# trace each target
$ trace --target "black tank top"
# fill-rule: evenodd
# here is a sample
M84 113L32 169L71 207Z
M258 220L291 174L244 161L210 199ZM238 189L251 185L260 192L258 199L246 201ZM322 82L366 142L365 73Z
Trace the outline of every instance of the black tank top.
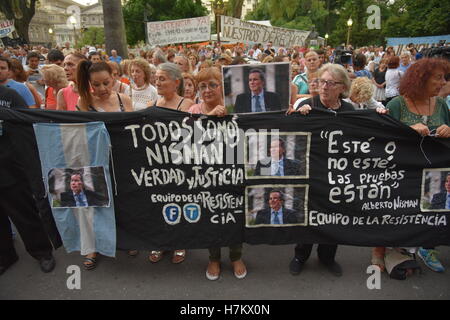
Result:
M119 102L119 106L120 112L124 112L125 110L119 93L117 93L117 95ZM90 105L89 107L88 105L88 111L97 112L98 112L94 107Z
M180 110L180 107L183 102L185 98L182 98L179 103L176 110ZM157 107L157 101L155 101L154 106L155 107Z

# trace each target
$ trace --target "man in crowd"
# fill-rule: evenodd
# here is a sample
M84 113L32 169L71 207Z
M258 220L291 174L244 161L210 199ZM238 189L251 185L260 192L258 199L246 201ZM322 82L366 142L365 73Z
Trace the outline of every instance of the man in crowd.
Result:
M32 108L37 108L36 103L32 94L25 84L17 82L9 78L10 76L11 63L9 59L0 56L0 85L4 85L16 91L25 101L27 107Z
M236 99L234 112L237 113L276 111L282 108L279 96L277 93L266 91L264 90L265 84L265 76L264 72L259 69L250 70L248 82L249 83L250 93L243 93L238 95Z
M55 64L59 66L63 67L64 56L62 52L56 49L53 49L48 53L47 58L49 64Z
M270 147L270 158L264 159L258 162L256 166L255 173L256 176L297 176L301 175L300 168L300 161L293 159L286 159L286 149L285 140L279 138L272 141Z
M93 63L97 63L102 62L101 54L99 52L95 51L91 51L89 54L89 55L88 59Z
M446 177L445 184L445 191L435 194L433 196L431 203L431 209L450 209L450 172L448 172Z
M398 69L399 70L403 72L407 72L405 71L410 67L411 63L410 54L408 53L404 53L400 55L400 65Z
M117 55L117 51L113 49L112 51L111 49L111 56L109 58L110 61L115 62L120 65L121 61L122 61L122 57Z
M41 220L26 176L22 165L17 160L8 133L8 127L5 128L0 122L0 191L1 195L0 200L0 276L18 260L18 256L14 247L11 224L9 218L13 222L19 233L27 251L31 256L38 260L42 271L46 273L52 271L55 266L55 261L52 255L52 246L45 231ZM27 105L17 92L4 86L0 85L0 108L8 108L13 109L26 108ZM5 61L0 60L0 74L4 72L4 65Z
M45 97L45 83L43 79L43 75L40 70L39 66L40 58L40 54L34 51L33 51L28 54L28 64L24 68L27 73L28 77L28 82L31 83L38 92L42 97Z
M65 46L62 50L62 54L63 52L64 56L66 56L75 52L76 51L72 48L70 48L70 44L71 43L67 42L66 41Z
M275 56L275 51L272 46L272 42L268 42L267 45L267 47L265 51L263 52L268 55Z
M292 210L284 207L284 203L283 192L276 190L272 190L269 195L269 208L258 211L256 216L255 225L262 224L278 225L287 224L293 224L298 223L297 211Z
M81 173L73 173L71 176L71 180L70 185L71 191L61 193L61 207L80 207L97 206L101 206L106 204L106 200L96 193L92 191L85 189L83 179Z

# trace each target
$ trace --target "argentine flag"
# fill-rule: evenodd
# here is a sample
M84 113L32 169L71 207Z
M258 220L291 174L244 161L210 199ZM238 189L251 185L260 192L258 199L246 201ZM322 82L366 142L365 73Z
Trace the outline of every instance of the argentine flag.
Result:
M92 122L88 123L63 124L51 123L37 123L33 125L39 152L44 182L56 224L67 252L78 251L85 255L96 252L106 256L115 257L116 245L116 227L109 167L109 158L111 145L109 134L103 122ZM85 189L82 207L78 200L71 205L63 204L63 194L73 198L75 194L70 188L72 187L71 176L74 172L81 173L83 185ZM103 195L104 202L93 205L89 205L90 195Z

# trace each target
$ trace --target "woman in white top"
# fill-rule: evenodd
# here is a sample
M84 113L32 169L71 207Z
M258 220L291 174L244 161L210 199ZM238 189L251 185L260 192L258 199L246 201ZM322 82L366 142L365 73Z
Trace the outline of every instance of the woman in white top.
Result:
M151 70L148 62L143 59L140 58L130 61L129 73L133 82L130 86L129 89L124 92L131 97L132 102L134 111L142 110L148 107L149 101L155 101L159 98L155 87L150 84L151 74Z
M400 63L400 58L397 56L390 56L388 62L388 69L385 76L386 84L385 97L386 95L386 104L395 97L400 95L399 91L400 81L403 74L398 68Z

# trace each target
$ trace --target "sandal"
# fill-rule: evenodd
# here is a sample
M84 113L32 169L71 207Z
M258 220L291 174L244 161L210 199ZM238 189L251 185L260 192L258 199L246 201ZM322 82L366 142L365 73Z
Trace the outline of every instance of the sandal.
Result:
M136 257L138 255L139 251L137 250L128 250L127 253L129 257Z
M186 251L184 250L175 250L172 257L172 263L177 264L182 263L185 259Z
M83 265L85 270L92 270L96 268L97 262L96 257L89 258L90 257L86 257L88 256L84 257Z
M150 256L149 254L149 259L152 263L156 263L160 261L161 260L163 255L163 251L151 251Z
M209 280L214 281L220 278L220 262L214 261L209 261L208 266L206 272L206 278ZM211 270L212 269L214 270Z
M241 259L233 262L232 261L233 270L234 274L237 279L243 279L245 278L247 274L247 270L245 265L243 261ZM240 273L237 272L239 268L239 267L243 268L244 272Z
M385 262L384 258L385 252L385 248L383 247L376 247L372 249L372 253L371 264L379 267L381 272L384 272L385 270Z

